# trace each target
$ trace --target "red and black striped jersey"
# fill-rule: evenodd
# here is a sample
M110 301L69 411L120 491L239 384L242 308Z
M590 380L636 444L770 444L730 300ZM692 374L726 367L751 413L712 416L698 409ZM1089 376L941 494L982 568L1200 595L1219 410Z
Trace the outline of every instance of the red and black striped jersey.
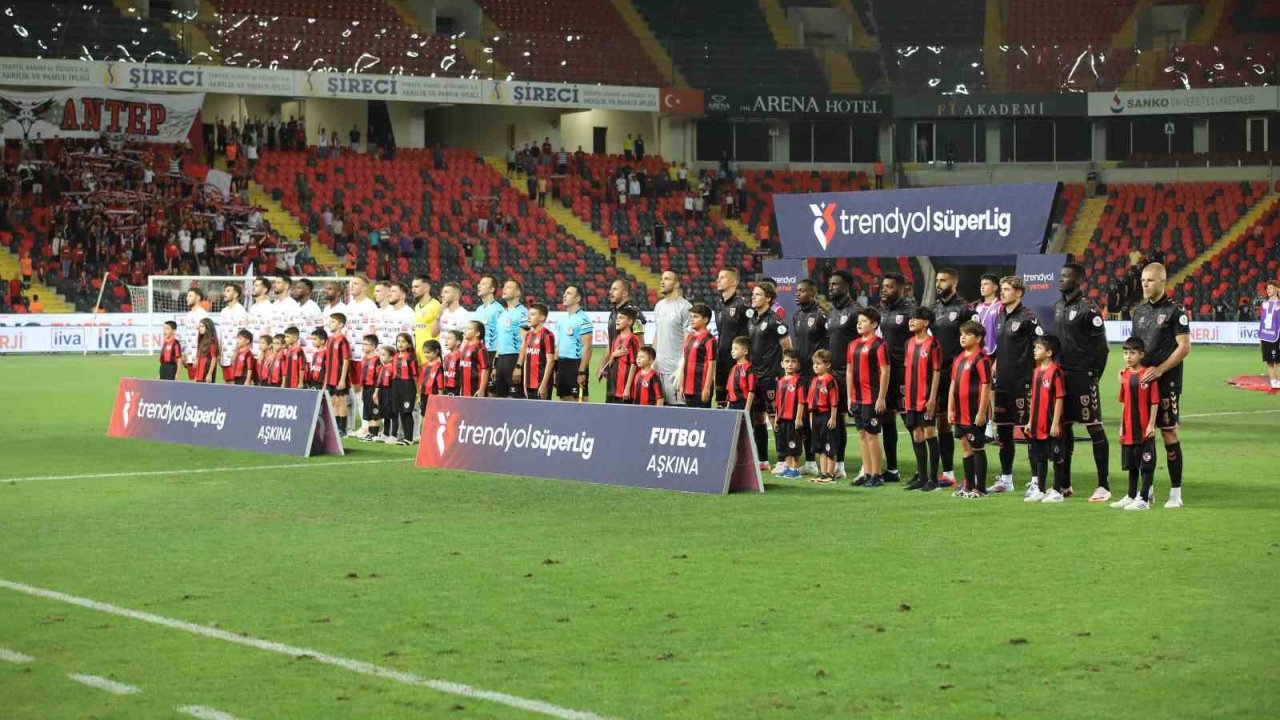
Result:
M394 378L394 360L390 363L380 363L378 371L378 386L380 390L384 390L389 389Z
M716 357L716 339L709 331L704 329L700 332L689 334L684 341L683 350L684 374L682 380L682 391L684 395L693 396L700 395L712 363Z
M441 376L441 387L447 389L455 389L458 387L459 367L459 362L461 358L461 353L460 349L444 357L442 361Z
M1120 440L1123 445L1138 445L1144 443L1146 430L1150 421L1152 407L1159 403L1158 381L1154 380L1148 383L1141 382L1141 376L1146 367L1135 370L1125 369L1121 371L1119 399L1123 406Z
M636 405L656 406L659 399L663 397L662 392L661 377L656 370L651 367L645 370L638 370L634 379L632 397Z
M610 397L625 398L630 397L627 381L628 376L634 366L640 346L639 338L630 332L616 336L611 349L611 355L623 350L623 355L612 358L606 377L606 389Z
M282 381L283 363L284 356L283 352L271 354L265 362L261 375L260 383L264 385L275 386L280 386Z
M392 367L393 379L404 381L416 382L419 374L419 368L415 353L411 350L398 352L393 359Z
M257 363L251 347L237 350L230 367L225 373L226 381L242 384L253 384L257 375Z
M523 371L525 388L536 390L540 387L550 357L556 353L555 336L553 331L543 325L531 330L525 335L525 367Z
M838 399L839 387L834 376L827 372L827 374L814 377L810 384L805 405L814 413L826 413L834 410L838 405Z
M481 373L489 369L487 352L483 344L478 342L465 343L456 354L461 356L458 361L459 385L460 395L467 397L474 396L480 389Z
M442 369L443 363L440 361L422 363L418 384L421 394L428 397L432 395L440 393L443 389L443 374Z
M361 361L357 382L360 386L376 387L378 383L380 360L376 352L365 356Z
M846 365L849 376L848 380L851 402L855 404L874 404L879 396L880 378L881 368L888 368L888 351L885 342L880 337L879 336L862 337L850 344L847 351Z
M803 386L803 380L798 374L785 375L778 380L776 395L777 421L793 421L798 418L799 408L806 404L805 390Z
M977 424L976 419L979 412L983 385L990 385L992 380L991 361L978 347L971 351L962 353L953 361L950 406L955 412L955 425L964 426Z
M931 336L926 336L923 340L913 337L905 344L905 376L903 410L921 412L926 411L933 380L934 373L940 371L941 363L941 351L939 342Z
M219 365L220 353L218 345L214 342L209 344L204 351L197 354L195 375L194 379L199 382L216 382L216 372Z
M1065 398L1065 380L1063 371L1055 362L1046 367L1037 366L1034 372L1030 394L1030 414L1031 438L1037 440L1048 440L1051 436L1051 430L1054 414L1054 406L1057 401Z
M338 386L343 380L343 369L344 363L349 363L352 355L350 342L345 335L338 333L330 338L327 343L324 354L325 371L324 376L324 384L330 386Z
M727 392L727 398L730 402L743 401L755 390L756 379L750 362L739 362L734 364L730 371L726 384Z
M299 346L295 345L285 348L283 361L281 387L290 388L302 388L307 374L307 363L304 350Z
M176 337L165 339L163 342L159 362L163 364L174 363L180 362L182 357L182 350L181 345L178 339Z
M326 375L326 361L327 343L326 345L316 349L312 356L309 367L307 380L310 385L317 386L322 383Z

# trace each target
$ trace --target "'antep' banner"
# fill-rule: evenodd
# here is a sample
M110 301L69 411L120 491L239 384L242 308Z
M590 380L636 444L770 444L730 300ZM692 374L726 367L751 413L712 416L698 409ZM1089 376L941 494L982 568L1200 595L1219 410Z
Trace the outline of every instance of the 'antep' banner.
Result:
M425 413L416 466L581 481L624 486L719 494L739 490L763 491L745 414L741 411L638 406L616 404L566 403L432 395Z
M306 457L313 454L345 454L324 391L125 378L121 378L108 429L109 437L154 440L173 443Z
M784 258L878 257L1036 254L1042 251L1059 185L1055 183L980 185L877 191L775 195L773 199Z

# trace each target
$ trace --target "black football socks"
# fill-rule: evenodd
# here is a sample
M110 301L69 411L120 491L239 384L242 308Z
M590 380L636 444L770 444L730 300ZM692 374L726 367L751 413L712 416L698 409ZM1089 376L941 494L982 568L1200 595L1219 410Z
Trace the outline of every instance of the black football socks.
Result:
M1109 442L1104 427L1100 424L1087 427L1092 443L1092 449L1098 476L1098 486L1109 490L1109 464L1110 454Z

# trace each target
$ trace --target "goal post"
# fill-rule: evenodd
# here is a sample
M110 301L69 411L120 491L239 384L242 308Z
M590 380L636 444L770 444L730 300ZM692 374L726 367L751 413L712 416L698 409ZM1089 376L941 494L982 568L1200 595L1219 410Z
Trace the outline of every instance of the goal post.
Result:
M265 334L279 334L292 325L302 333L304 345L310 354L307 338L313 330L325 327L326 314L321 310L327 303L327 286L335 283L340 289L339 299L345 308L350 306L353 277L305 276L293 278L294 282L305 280L312 282L315 308L305 313L291 304L289 311L270 306L264 311L253 310L252 291L253 276L194 276L152 275L145 286L127 286L135 314L146 316L144 321L152 333L161 334L163 322L174 321L178 326L178 338L189 361L194 358L197 345L197 329L201 318L207 316L215 325L224 366L228 364L234 353L235 338L240 330L249 330L255 339L255 355L258 351L256 339ZM223 295L226 285L234 285L241 290L241 302L245 310L225 319L222 314L226 304ZM364 327L374 318L349 318L347 334L358 354L358 335L352 338L352 331L364 332ZM200 291L204 299L199 311L188 306L187 295L192 289ZM153 355L159 351L159 346L155 344L149 349ZM272 291L269 302L276 300Z

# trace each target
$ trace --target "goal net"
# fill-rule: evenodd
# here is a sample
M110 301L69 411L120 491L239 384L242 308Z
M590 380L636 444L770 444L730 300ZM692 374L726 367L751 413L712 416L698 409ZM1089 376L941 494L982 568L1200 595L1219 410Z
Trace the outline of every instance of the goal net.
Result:
M388 323L379 323L380 315L370 301L356 304L351 296L352 277L298 277L293 279L294 289L303 281L312 283L311 295L301 302L284 300L292 294L282 281L266 278L274 283L265 299L255 304L253 300L253 278L246 276L155 276L149 277L147 286L128 286L135 313L145 314L151 331L159 336L164 322L173 321L178 325L177 336L189 363L195 358L199 322L206 317L214 323L224 366L229 365L235 351L235 338L242 329L253 334L255 356L260 354L259 339L263 336L280 334L292 326L300 331L300 341L310 359L314 349L309 336L315 329L325 329L328 316L334 311L342 312L348 320L344 333L351 342L354 359L362 355L360 338L370 332L394 338L396 332L413 330L411 322L406 330ZM240 307L227 307L235 292L226 289L229 284L240 290ZM331 293L339 306L329 310ZM150 348L153 354L159 351L158 343Z

